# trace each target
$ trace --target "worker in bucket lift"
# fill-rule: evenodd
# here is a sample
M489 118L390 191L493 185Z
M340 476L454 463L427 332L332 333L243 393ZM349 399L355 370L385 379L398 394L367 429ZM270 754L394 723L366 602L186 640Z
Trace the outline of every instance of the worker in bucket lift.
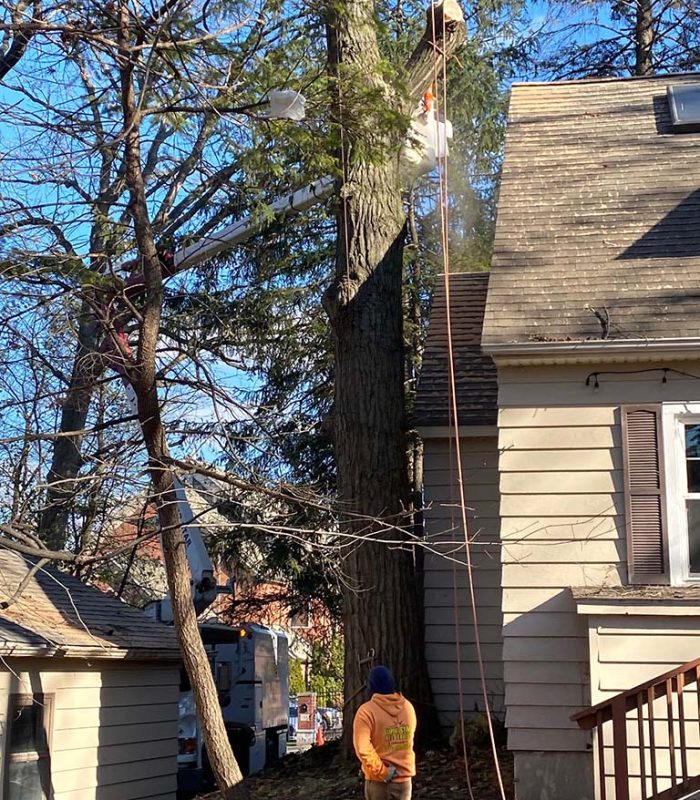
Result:
M410 800L412 793L412 779L416 772L413 745L416 723L416 715L413 705L396 690L394 678L390 670L384 666L376 666L369 672L368 689L371 696L358 710L353 722L353 743L356 754L360 761L365 779L365 800Z

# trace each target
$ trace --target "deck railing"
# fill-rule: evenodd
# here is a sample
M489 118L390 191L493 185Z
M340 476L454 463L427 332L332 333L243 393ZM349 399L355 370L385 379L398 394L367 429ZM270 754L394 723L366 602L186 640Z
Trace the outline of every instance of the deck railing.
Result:
M700 787L700 658L575 714L571 717L583 730L596 730L599 800L667 800L683 798Z

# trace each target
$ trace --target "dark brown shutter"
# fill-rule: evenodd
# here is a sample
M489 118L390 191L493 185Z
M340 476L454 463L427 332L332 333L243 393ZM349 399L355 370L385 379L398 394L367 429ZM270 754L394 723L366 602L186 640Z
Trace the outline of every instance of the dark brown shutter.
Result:
M664 584L669 582L667 542L665 518L665 484L663 472L661 437L661 405L644 406L626 406L622 408L622 422L628 569L628 581L634 584Z

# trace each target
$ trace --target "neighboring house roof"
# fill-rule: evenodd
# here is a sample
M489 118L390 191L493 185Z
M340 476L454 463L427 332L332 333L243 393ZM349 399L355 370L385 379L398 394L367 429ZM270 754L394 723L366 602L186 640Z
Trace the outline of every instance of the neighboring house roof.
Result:
M666 90L670 84L700 83L700 73L693 75L521 85L512 88L492 269L483 336L484 347L511 343L613 339L660 339L700 337L700 133L672 133ZM609 319L607 338L595 312Z
M482 354L480 343L489 278L488 273L462 273L450 275L450 298L452 338L459 422L461 426L495 425L497 413L497 382L496 369L491 358ZM421 427L450 425L449 377L446 300L444 283L441 279L433 295L430 320L415 404L414 422Z
M143 659L174 660L180 657L173 628L148 619L143 613L102 592L50 567L44 567L31 576L18 598L6 608L0 607L0 656L53 656L101 659ZM9 550L0 550L0 603L8 602L30 571L32 562Z
M333 634L334 626L329 613L321 601L310 601L309 626L297 626L291 615L288 583L267 578L264 553L254 541L237 542L237 555L232 570L220 564L215 567L215 579L222 588L235 573L235 594L221 592L200 618L200 622L208 624L212 620L220 620L227 624L235 625L253 621L271 627L284 629L288 633L290 655L308 662L312 642L325 641ZM167 596L167 580L159 535L138 545L135 554L129 548L121 556L111 559L100 573L100 583L108 588L122 585L122 597L135 605L143 605L152 599ZM184 474L186 496L197 525L201 527L204 537L213 530L225 531L235 525L216 508L234 498L242 508L247 502L254 513L258 511L260 499L252 490L247 497L223 483L195 473ZM147 505L149 497L144 494L130 499L113 513L114 524L101 537L107 551L114 546L126 547L144 533L138 523L144 521L154 523L157 530L157 513L154 506Z

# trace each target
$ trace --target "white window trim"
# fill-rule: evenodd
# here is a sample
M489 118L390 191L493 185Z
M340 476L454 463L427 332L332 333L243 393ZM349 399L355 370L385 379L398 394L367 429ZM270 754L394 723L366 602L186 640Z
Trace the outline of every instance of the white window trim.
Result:
M663 466L666 483L666 516L668 539L670 582L671 586L679 586L700 584L700 574L690 576L687 517L685 505L687 482L685 458L685 438L684 425L691 423L700 424L700 402L687 402L683 403L662 403L663 461Z

